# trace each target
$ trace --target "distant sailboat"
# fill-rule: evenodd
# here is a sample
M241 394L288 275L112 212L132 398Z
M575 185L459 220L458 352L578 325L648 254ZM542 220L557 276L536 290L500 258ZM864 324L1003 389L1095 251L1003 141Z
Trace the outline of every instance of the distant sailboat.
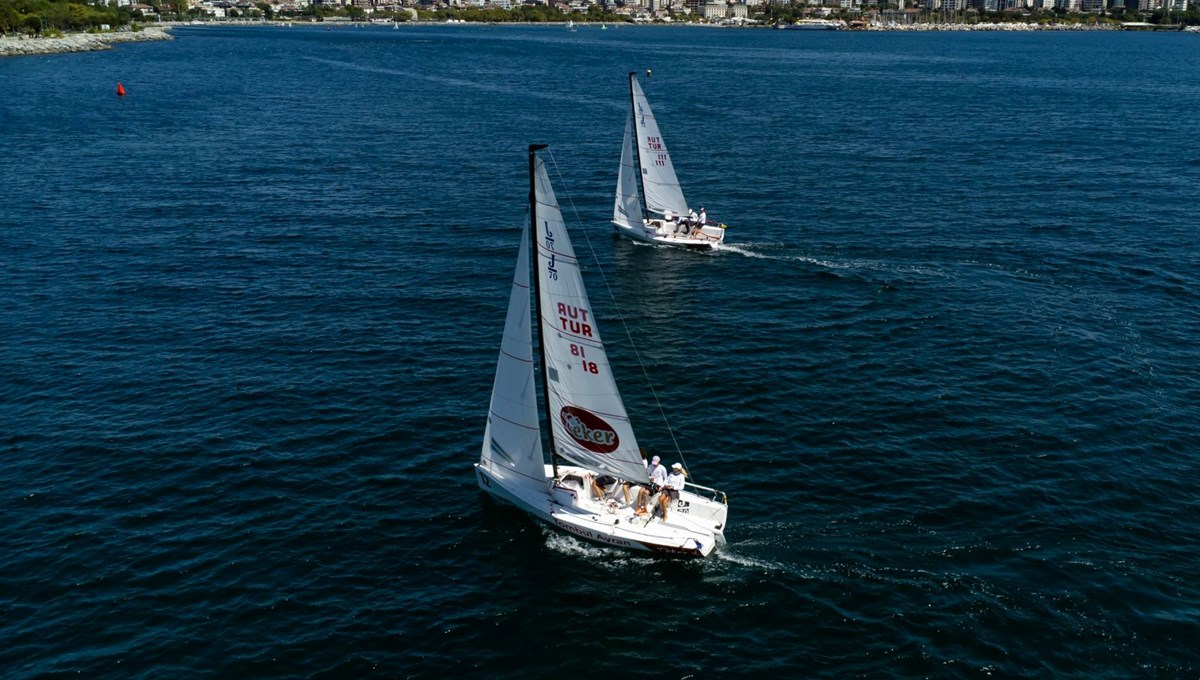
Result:
M575 25L573 21L569 19L567 25L568 30L572 32L574 32L577 30Z
M640 512L636 502L625 503L621 481L649 486L648 472L617 386L583 282L579 264L542 159L535 153L546 145L529 146L529 214L523 229L480 458L475 467L479 488L558 529L595 542L635 550L694 557L708 556L724 539L727 510L724 493L688 482L675 501L668 502L665 520L656 519L652 513ZM531 313L530 232L534 243L532 296L536 303L538 348L534 347ZM537 387L541 389L551 464L545 464ZM597 498L595 483L609 487ZM633 486L630 500L644 500ZM534 366L541 366L539 381Z
M707 219L704 209L693 219L672 164L671 158L649 104L634 72L630 72L630 111L625 128L612 223L617 233L633 239L659 244L706 249L724 242L725 225Z

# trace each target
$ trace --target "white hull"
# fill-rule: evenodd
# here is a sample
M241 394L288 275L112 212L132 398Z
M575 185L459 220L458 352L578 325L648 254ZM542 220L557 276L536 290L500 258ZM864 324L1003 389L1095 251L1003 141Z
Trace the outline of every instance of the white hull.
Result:
M724 229L714 226L706 226L698 230L688 228L677 223L671 223L657 219L643 221L642 225L631 225L614 219L612 223L617 234L636 240L661 245L701 249L710 249L723 242L724 236Z
M845 26L842 22L830 20L810 19L808 20L801 20L791 24L783 24L777 25L777 28L788 30L839 30Z
M559 465L559 480L552 479L552 466L545 466L546 479L538 480L514 474L501 466L488 466L481 463L475 465L479 487L497 498L513 505L555 528L596 543L658 554L700 557L708 556L718 544L724 544L723 529L725 525L727 505L685 490L668 511L668 521L636 515L633 506L627 506L619 489L614 500L607 501L595 499L590 489L591 472L571 466Z

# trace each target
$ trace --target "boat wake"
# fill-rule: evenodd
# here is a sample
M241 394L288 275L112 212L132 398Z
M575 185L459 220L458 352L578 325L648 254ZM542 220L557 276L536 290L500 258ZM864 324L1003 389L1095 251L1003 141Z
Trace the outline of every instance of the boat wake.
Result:
M752 248L782 248L785 244L758 244L744 243L740 244L724 242L714 246L714 250L718 252L732 252L750 258L770 260L784 262L799 262L824 267L830 269L853 269L853 264L838 263L802 255L768 253L760 252Z
M646 563L654 562L654 558L648 555L644 556L613 547L609 547L582 540L572 535L557 531L539 522L547 549L562 555L586 558L590 563L615 570L624 570L631 562Z
M544 525L539 525L545 539L546 547L561 554L589 558L610 558L621 553L617 550L583 541L571 535L556 531Z
M742 255L746 257L765 259L784 259L777 256L773 256L760 253L749 250L737 244L724 242L715 245L713 249L719 252L730 252Z
M779 563L761 559L745 556L732 551L728 546L716 550L713 554L717 559L735 564L739 566L755 568L770 571L787 571L790 569L785 565Z
M905 264L883 260L863 259L836 261L800 254L793 254L785 252L763 252L763 250L780 250L788 246L781 243L765 243L761 244L745 243L726 243L715 245L714 251L734 253L746 257L781 262L792 262L820 268L835 276L856 276L869 277L881 273L928 276L946 278L950 274L936 267L924 264Z
M574 103L587 106L610 108L622 106L606 100L594 97L564 95L553 91L528 90L516 85L507 85L494 81L468 79L433 75L421 72L312 56L307 56L303 59L320 64L362 72L402 77L436 84L452 89L469 89L497 94L509 94L554 101Z

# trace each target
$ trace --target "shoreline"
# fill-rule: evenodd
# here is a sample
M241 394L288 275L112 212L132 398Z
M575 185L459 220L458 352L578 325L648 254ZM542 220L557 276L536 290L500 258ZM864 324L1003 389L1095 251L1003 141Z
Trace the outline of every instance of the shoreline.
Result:
M252 20L193 22L165 22L136 31L127 30L102 33L82 33L66 35L60 38L32 38L20 36L0 36L0 57L28 56L109 50L115 43L136 42L169 41L175 39L168 31L177 26L199 27L206 26L284 26L289 24L307 26L345 27L370 24L366 22L331 22ZM1142 24L1128 25L1112 24L1035 24L1008 22L963 24L946 23L878 24L842 28L841 31L890 32L990 31L1097 31L1148 30L1152 32L1198 32L1200 27L1161 27ZM411 20L399 23L400 27L452 25L488 26L499 25L566 25L566 22L488 22ZM774 26L761 24L737 26L683 22L645 23L622 23L622 28L652 26L770 29ZM604 22L577 22L575 26L586 27Z
M66 35L60 38L29 38L9 36L0 37L0 57L25 56L95 51L112 49L112 44L130 42L168 41L175 38L168 33L169 27L148 27L138 31L121 31L106 33L83 33Z

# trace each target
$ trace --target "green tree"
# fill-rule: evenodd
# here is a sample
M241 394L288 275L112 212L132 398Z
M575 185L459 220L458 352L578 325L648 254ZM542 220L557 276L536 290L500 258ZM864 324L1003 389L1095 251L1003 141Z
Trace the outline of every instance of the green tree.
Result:
M0 3L0 34L7 34L17 31L21 20L20 16L14 8L7 3Z
M22 25L26 33L30 35L40 35L42 31L43 21L39 15L31 14L25 16Z

